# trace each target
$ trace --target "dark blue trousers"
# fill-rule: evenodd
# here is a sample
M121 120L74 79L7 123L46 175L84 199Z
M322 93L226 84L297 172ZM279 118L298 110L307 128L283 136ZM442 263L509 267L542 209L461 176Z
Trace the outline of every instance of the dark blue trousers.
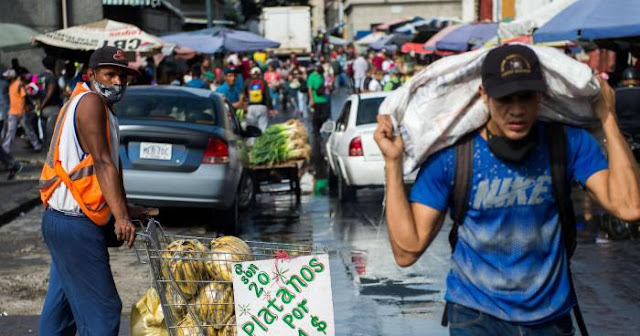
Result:
M452 303L447 304L447 312L449 320L449 330L451 336L510 336L572 336L575 332L572 324L571 315L568 314L555 320L538 325L531 326L527 325L521 325L502 320L492 316L458 304Z
M52 258L50 273L50 281L42 312L39 329L39 335L75 335L77 331L80 336L107 336L118 335L122 304L115 286L109 263L109 256L102 229L85 217L70 216L53 210L45 210L42 222L42 233Z

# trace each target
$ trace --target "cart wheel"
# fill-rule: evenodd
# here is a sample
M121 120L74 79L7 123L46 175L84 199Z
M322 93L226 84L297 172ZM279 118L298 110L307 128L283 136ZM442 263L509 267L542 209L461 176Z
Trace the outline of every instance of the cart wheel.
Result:
M254 203L256 198L254 182L253 177L249 174L245 174L241 180L238 192L238 206L240 210L244 210L250 207Z
M218 211L216 216L214 213L214 223L220 223L219 227L224 234L231 235L237 235L240 233L240 229L238 211L238 196L236 196L230 208L225 210Z

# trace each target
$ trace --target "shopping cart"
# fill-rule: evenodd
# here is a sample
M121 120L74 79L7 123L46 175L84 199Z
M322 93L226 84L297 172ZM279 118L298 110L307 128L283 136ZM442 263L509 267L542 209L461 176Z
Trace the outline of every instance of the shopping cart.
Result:
M209 244L216 237L204 237L170 234L166 232L157 220L151 219L145 224L139 223L142 229L137 232L135 251L140 263L149 265L152 278L152 284L159 296L166 324L170 335L196 335L200 336L216 335L234 335L229 331L236 328L231 273L231 266L233 262L249 260L260 260L328 253L327 246L287 244L266 242L245 241L251 251L245 254L241 253L214 252L208 249ZM172 249L177 246L186 246L183 250Z

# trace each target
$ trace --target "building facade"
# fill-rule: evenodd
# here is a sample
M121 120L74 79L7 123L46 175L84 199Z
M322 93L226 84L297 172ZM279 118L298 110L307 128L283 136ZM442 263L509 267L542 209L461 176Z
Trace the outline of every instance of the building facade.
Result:
M376 25L398 19L408 19L416 16L420 16L424 18L439 17L449 17L461 19L462 15L462 0L346 0L344 3L345 38L350 39L359 31L369 30Z

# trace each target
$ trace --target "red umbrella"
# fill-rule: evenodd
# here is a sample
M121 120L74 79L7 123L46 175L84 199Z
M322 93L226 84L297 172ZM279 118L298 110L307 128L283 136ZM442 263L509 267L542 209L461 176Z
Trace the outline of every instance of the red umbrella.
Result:
M413 52L417 54L431 54L435 51L431 50L428 50L424 48L425 44L423 43L406 43L402 45L401 50L404 53L408 53Z

